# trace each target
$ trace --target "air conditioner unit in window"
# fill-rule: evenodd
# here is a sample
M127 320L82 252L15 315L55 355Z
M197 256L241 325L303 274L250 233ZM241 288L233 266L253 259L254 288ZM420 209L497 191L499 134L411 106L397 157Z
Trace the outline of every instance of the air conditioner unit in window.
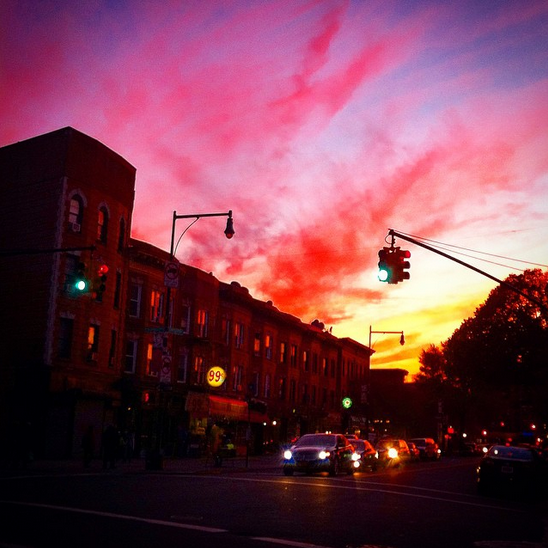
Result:
M76 233L80 233L81 229L81 225L78 223L77 223L71 222L73 223L69 223L70 229L72 232Z

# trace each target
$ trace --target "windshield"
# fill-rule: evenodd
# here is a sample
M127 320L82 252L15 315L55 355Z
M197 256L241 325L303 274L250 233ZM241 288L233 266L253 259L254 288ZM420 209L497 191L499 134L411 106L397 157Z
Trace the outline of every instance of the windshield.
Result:
M300 447L313 446L335 446L335 436L328 434L319 434L317 435L306 435L299 439L296 446Z

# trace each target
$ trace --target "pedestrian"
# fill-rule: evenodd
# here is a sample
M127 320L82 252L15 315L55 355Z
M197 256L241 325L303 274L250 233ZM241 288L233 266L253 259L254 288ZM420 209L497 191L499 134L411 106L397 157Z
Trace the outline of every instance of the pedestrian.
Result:
M112 469L116 467L116 461L120 445L119 438L119 434L116 428L112 424L108 425L103 434L102 442L103 458L103 469L105 470L109 467Z
M84 461L84 467L90 467L94 454L95 447L94 432L93 425L89 425L84 433L82 440L83 457Z

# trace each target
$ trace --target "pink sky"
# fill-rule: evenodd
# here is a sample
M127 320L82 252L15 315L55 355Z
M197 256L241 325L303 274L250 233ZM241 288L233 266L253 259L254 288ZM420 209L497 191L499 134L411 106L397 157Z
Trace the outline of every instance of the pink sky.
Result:
M406 345L401 347L397 336L373 334L373 367L402 367L415 374L421 349L445 340L487 297L496 282L401 239L395 243L411 251L411 279L396 286L377 281L377 257L389 228L450 244L502 256L491 263L455 255L499 278L548 262L548 4L544 0L444 2L370 1L145 1L43 2L7 0L0 7L0 147L69 125L99 140L137 167L133 236L169 250L172 213L184 214L233 211L236 235L230 242L223 237L224 219L201 219L183 237L176 252L179 260L213 272L221 281L239 280L253 295L309 322L318 318L339 337L351 337L367 345L370 331L405 331ZM187 226L182 219L175 225L177 238Z

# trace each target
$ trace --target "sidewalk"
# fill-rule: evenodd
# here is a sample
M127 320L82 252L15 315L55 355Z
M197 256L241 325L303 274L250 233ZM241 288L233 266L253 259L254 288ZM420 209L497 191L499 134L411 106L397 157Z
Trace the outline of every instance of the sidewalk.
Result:
M213 457L187 458L165 457L153 466L144 458L135 458L128 462L118 461L114 469L103 470L102 461L99 457L93 460L90 467L84 467L82 460L77 458L65 460L38 460L30 462L26 467L17 469L0 467L0 477L6 477L22 475L98 473L131 473L204 474L219 474L239 472L246 472L255 473L263 471L281 471L281 458L279 454L257 456L228 458L223 460L221 466L216 466Z

